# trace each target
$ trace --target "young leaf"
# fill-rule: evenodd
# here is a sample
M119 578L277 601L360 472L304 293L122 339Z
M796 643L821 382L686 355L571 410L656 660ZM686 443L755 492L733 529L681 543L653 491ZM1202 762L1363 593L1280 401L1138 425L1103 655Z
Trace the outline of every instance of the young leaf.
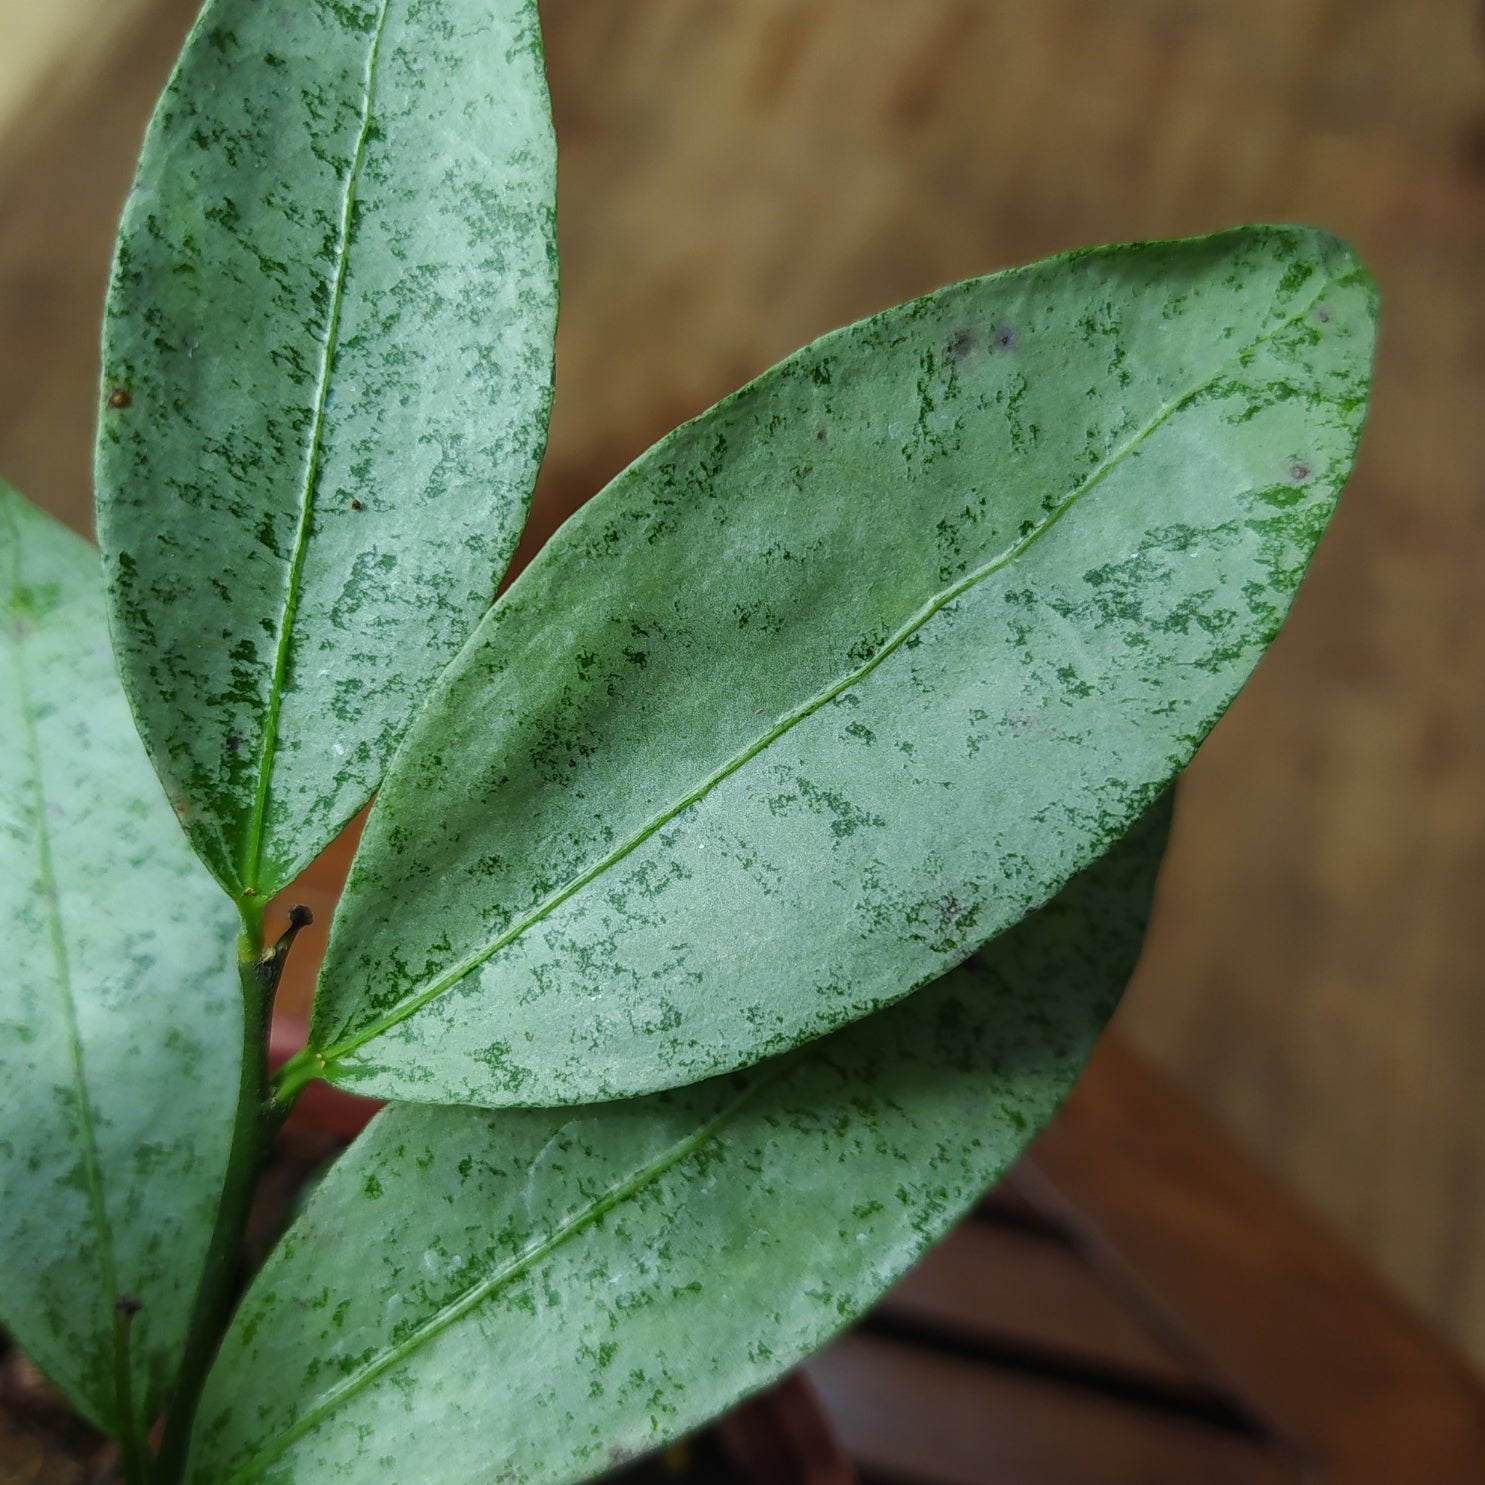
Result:
M138 741L108 645L97 552L0 484L0 918L8 940L0 987L0 1320L84 1413L110 1432L139 1428L156 1412L179 1357L225 1168L241 1046L240 1010L233 951L236 916L189 850ZM122 1401L114 1349L115 1307L121 1296L141 1306L129 1321L128 1400Z
M1046 907L911 1002L749 1072L641 1101L556 1112L399 1107L382 1114L335 1168L246 1298L207 1387L191 1477L200 1485L384 1481L390 1473L436 1485L500 1479L552 1485L579 1479L688 1430L789 1369L864 1310L1003 1170L1068 1089L1136 960L1169 817L1164 803Z
M104 327L104 391L98 452L99 530L109 576L112 624L126 686L156 768L195 846L227 891L266 896L295 875L370 796L415 704L488 606L524 519L546 431L555 311L554 152L534 0L307 0L293 4L209 0L152 122L123 220Z
M502 600L437 687L385 782L336 918L307 1055L295 1069L393 1098L485 1104L578 1102L678 1085L774 1054L902 997L1020 918L1115 840L1193 753L1274 635L1348 471L1365 406L1374 324L1374 287L1345 246L1312 229L1255 227L1198 240L1093 250L955 286L826 337L661 442L569 522Z

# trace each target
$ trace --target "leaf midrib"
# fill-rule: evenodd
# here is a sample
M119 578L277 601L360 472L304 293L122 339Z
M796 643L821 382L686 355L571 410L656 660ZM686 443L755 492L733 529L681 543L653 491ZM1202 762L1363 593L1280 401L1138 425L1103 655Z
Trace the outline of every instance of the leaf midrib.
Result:
M310 432L300 496L299 515L276 643L254 801L247 828L241 874L243 896L258 897L271 779L277 752L279 720L311 526L330 386L349 261L352 222L357 185L364 161L372 122L372 101L382 40L392 0L382 0L367 50L359 131L342 192L340 226Z
M760 1095L791 1074L798 1059L787 1056L756 1072L747 1087L711 1118L582 1207L548 1235L444 1305L403 1340L388 1347L326 1393L319 1403L264 1444L227 1480L226 1485L246 1485L344 1403L523 1274L722 1134Z
M1167 402L1078 485L1032 530L999 554L925 602L869 659L783 716L769 731L714 770L695 788L661 812L613 850L423 988L411 994L357 1032L323 1048L309 1047L320 1073L333 1071L331 1064L385 1033L461 982L468 975L613 866L795 726L866 677L949 603L1011 564L1036 543L1163 424L1250 355L1309 314L1326 292L1358 277L1359 271L1334 278L1322 271L1319 287L1300 309L1248 341L1202 379Z

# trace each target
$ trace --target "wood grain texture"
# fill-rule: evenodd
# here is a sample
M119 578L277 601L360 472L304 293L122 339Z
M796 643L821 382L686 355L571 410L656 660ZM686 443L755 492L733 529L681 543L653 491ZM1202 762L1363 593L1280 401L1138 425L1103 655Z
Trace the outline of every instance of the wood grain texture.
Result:
M9 140L25 136L34 122L46 123L51 95L59 87L66 93L77 76L107 65L122 36L148 12L155 0L52 0L46 5L11 3L4 8L0 29L5 44L0 49L0 135Z
M1192 1358L1121 1305L1071 1245L1040 1234L973 1218L958 1225L894 1286L875 1313L899 1325L937 1327L950 1335L989 1333L1034 1353L1155 1379L1172 1386L1194 1388L1210 1382Z
M545 0L549 61L563 159L559 203L564 295L553 439L527 553L564 513L668 428L825 328L948 281L1084 242L1194 232L1245 219L1311 220L1352 239L1384 289L1379 379L1359 469L1280 643L1191 770L1155 934L1125 1016L1125 1030L1396 1282L1413 1303L1485 1363L1485 1134L1477 1099L1485 1064L1484 925L1477 906L1485 885L1485 631L1476 573L1485 525L1478 407L1485 392L1485 62L1471 0L1415 6L1404 0L1049 0L1038 6L986 6L959 0L642 0L619 6ZM108 76L54 102L22 152L0 142L0 467L81 526L85 521L94 349L111 229L146 112L192 7L186 0L155 0L158 22L123 45Z
M1264 1434L1307 1464L1303 1477L1365 1485L1417 1479L1440 1485L1465 1485L1479 1479L1485 1458L1485 1393L1476 1377L1395 1301L1380 1291L1366 1268L1234 1151L1218 1132L1113 1033L1104 1038L1076 1092L1012 1176L1022 1193L1049 1218L1067 1225L1087 1260L1132 1309L1202 1360Z
M1366 1267L1290 1200L1114 1032L1104 1038L1072 1096L982 1210L937 1246L858 1326L811 1361L807 1370L867 1485L974 1485L1011 1479L1077 1485L1130 1480L1318 1481L1370 1485L1417 1479L1436 1485L1472 1485L1485 1465L1485 1387L1380 1286ZM1025 1205L1004 1215L1011 1192Z
M1293 1465L1260 1442L1223 1434L1196 1422L1149 1416L1113 1401L1049 1387L1035 1379L1009 1374L989 1384L978 1368L852 1331L832 1344L809 1368L809 1377L853 1459L868 1476L924 1485L983 1485L992 1480L1036 1482L1040 1485L1187 1485L1197 1479L1210 1485L1299 1485Z

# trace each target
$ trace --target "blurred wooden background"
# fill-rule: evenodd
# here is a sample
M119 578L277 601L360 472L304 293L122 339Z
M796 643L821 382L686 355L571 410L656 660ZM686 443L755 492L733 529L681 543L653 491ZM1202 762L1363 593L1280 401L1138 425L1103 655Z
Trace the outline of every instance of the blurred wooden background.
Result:
M1485 605L1478 600L1485 532L1485 29L1472 0L913 0L543 0L562 160L560 226L564 279L557 404L532 541L658 435L821 330L941 283L1085 242L1191 233L1245 220L1303 220L1328 226L1354 241L1384 288L1384 322L1376 394L1358 473L1279 644L1190 771L1149 950L1122 1016L1126 1033L1393 1280L1413 1303L1485 1366L1485 829ZM0 239L0 469L35 497L85 528L97 317L112 229L146 113L194 9L193 0L66 0L16 63L28 0L0 2Z

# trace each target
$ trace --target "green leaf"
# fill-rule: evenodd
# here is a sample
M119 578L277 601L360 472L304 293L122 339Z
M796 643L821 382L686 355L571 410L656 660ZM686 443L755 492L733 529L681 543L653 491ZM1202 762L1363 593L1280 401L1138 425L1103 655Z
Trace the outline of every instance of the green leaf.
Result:
M1044 909L910 1002L746 1073L634 1102L561 1111L499 1111L402 1106L383 1113L333 1170L246 1298L206 1389L191 1478L202 1485L416 1478L428 1485L500 1480L571 1482L686 1431L786 1371L862 1312L1003 1170L1068 1089L1136 960L1168 821L1165 803Z
M1343 244L1307 228L1251 228L1193 241L1092 250L955 286L824 338L658 444L569 522L496 606L429 700L380 793L332 933L308 1054L294 1070L398 1099L490 1104L588 1101L690 1082L783 1050L903 996L1021 918L1120 835L1192 755L1275 633L1347 473L1364 410L1374 327L1374 287Z
M154 1416L177 1363L225 1169L241 1046L241 1016L233 951L236 915L188 848L139 744L109 649L97 552L0 483L0 920L8 940L0 1003L0 1320L84 1413L111 1432L127 1427L114 1379L114 1301L128 1294L143 1306L132 1321L132 1406L136 1425Z
M416 703L489 605L523 522L546 432L555 315L554 150L534 0L368 0L210 0L152 122L123 219L104 329L104 391L98 452L99 528L110 584L111 620L126 686L157 770L198 851L227 890L264 897L293 877L371 795Z

